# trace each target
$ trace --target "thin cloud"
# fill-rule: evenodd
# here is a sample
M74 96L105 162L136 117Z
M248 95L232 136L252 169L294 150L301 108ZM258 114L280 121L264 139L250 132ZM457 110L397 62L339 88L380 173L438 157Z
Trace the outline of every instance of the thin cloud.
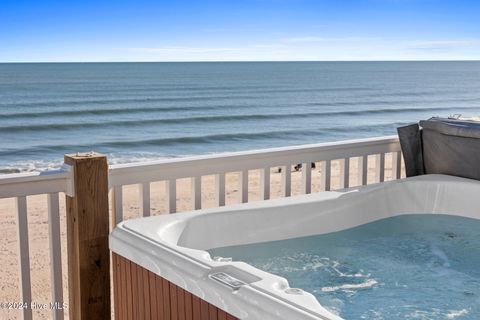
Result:
M233 52L246 51L248 48L234 47L194 47L174 46L172 47L144 47L122 48L117 48L117 50L121 50L134 52L147 53L201 53L224 52Z
M297 37L282 39L283 42L294 43L315 43L336 42L358 42L367 41L378 40L377 38L361 37L325 37L309 36L306 36L302 37Z
M150 61L245 61L324 60L439 60L479 59L476 48L480 46L480 39L421 40L375 38L371 37L323 37L308 36L292 38L279 38L275 40L254 42L241 46L237 44L224 46L215 44L199 46L179 45L124 47L111 48L120 59L127 60Z
M151 47L135 47L119 48L115 48L115 50L149 54L159 53L160 54L197 54L220 53L239 53L256 52L260 51L265 52L282 50L281 49L285 46L281 44L264 44L260 43L258 44L247 45L243 47L201 47L179 46Z
M465 47L472 46L480 44L480 40L476 39L467 39L465 40L437 40L417 41L409 43L408 47L412 49L426 50L447 49L453 49L459 47Z

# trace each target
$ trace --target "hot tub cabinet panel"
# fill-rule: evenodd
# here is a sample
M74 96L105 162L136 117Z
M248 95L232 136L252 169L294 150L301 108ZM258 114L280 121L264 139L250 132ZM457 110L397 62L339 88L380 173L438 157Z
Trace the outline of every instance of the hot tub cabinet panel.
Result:
M112 256L114 288L115 320L141 320L146 319L159 320L238 320L235 317L207 302L165 279L129 260L113 252Z
M312 294L300 290L290 288L287 280L255 268L243 262L211 257L206 249L294 238L328 233L343 230L385 218L411 213L426 214L448 214L480 219L480 181L442 175L426 175L344 190L320 193L178 214L157 216L126 221L119 224L110 236L110 247L114 254L115 280L115 307L121 319L129 319L135 314L150 312L163 313L166 317L160 319L184 319L198 297L204 301L204 307L200 306L201 319L219 319L226 313L239 319L280 320L342 319L322 307ZM212 317L205 312L212 309ZM171 313L180 312L176 318ZM156 290L152 290L154 282Z

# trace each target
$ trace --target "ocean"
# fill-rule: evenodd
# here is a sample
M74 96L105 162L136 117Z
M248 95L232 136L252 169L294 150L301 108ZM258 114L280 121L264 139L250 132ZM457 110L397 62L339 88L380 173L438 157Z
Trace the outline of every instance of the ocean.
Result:
M50 63L0 64L0 173L37 170L58 167L62 162L63 154L95 150L108 155L110 163L142 161L154 159L331 141L395 134L396 127L434 116L447 116L454 114L480 116L480 62L221 62L191 63Z

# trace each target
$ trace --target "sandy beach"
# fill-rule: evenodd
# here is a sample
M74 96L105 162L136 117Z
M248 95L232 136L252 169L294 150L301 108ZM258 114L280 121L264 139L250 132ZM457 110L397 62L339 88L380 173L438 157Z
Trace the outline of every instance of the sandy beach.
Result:
M28 215L32 294L32 301L38 303L47 303L51 302L48 238L48 229L46 195L28 197ZM0 205L0 302L20 302L18 283L19 272L17 253L18 249L15 216L15 199L2 199ZM151 184L151 215L167 214L165 183L161 181ZM124 215L125 219L140 217L138 194L138 186L134 185L124 187ZM67 277L66 233L65 226L65 196L60 194L63 275L64 285L64 300L68 302ZM179 212L191 210L190 191L190 179L179 179L177 183L177 208ZM202 208L209 208L215 206L214 185L214 176L207 176L202 178ZM238 173L228 173L226 177L226 205L238 203ZM256 201L260 199L259 184L259 171L254 170L249 172L249 201ZM271 168L271 198L277 198L281 196L281 175L276 168ZM301 172L292 172L292 196L299 195L301 191ZM320 192L321 172L318 165L312 172L312 192ZM339 163L335 160L332 164L332 190L340 186ZM350 176L351 186L358 185L358 171L357 162L353 157L350 164ZM18 319L20 314L18 310L0 309L0 319ZM386 154L386 161L385 180L392 180L392 155ZM51 314L50 310L34 310L34 319L51 319ZM368 183L375 183L374 161L369 161Z

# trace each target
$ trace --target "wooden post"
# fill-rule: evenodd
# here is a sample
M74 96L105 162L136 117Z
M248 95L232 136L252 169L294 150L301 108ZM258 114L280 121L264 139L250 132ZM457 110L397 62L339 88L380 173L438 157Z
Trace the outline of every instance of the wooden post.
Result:
M110 259L108 243L109 225L108 190L108 164L105 156L93 152L85 154L76 154L64 155L65 163L73 167L75 197L66 196L67 220L68 266L69 310L69 319L74 320L111 319L110 282Z

